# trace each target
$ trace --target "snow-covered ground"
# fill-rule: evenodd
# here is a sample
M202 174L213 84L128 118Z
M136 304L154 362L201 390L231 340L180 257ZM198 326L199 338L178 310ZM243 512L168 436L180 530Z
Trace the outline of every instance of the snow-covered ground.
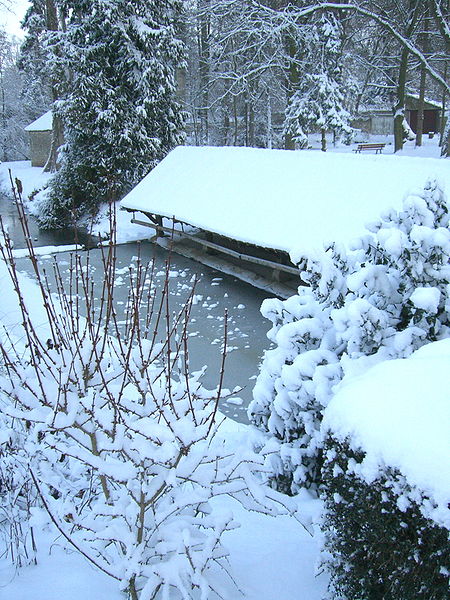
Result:
M314 574L314 564L318 558L317 541L311 538L291 517L263 517L255 513L244 512L237 503L231 503L235 516L241 527L225 536L223 541L230 552L231 570L240 589L244 592L245 596L232 588L229 598L244 598L248 600L296 600L303 597L308 600L320 600L326 588L326 576ZM48 533L38 538L39 552L39 565L26 567L15 573L5 561L0 561L0 598L7 600L73 600L124 600L124 595L118 591L117 582L100 572L96 571L75 552L69 553L61 548L57 535Z
M248 600L296 600L301 597L310 600L321 600L326 589L327 577L323 574L317 574L315 568L319 558L318 539L311 537L294 518L285 516L271 517L246 511L236 502L230 499L217 500L225 510L232 510L236 520L241 526L225 535L223 541L230 554L231 573L244 596L232 585L228 583L228 598L244 598ZM106 575L94 569L75 552L68 552L61 547L62 543L55 531L49 531L38 536L38 564L25 567L15 573L7 560L0 560L0 599L10 600L62 600L124 600L124 595L118 590L117 583ZM305 517L310 508L317 514L317 501L309 502L305 496L302 511ZM227 584L225 576L222 585Z
M11 190L10 174L14 180L17 179L22 182L23 190L23 198L28 199L30 195L43 189L51 177L51 173L44 173L42 168L36 167L32 167L30 161L16 161L12 162L4 162L0 163L0 186L6 191Z
M229 498L215 500L222 510L232 510L236 520L241 526L225 535L223 541L229 552L230 570L238 588L243 592L244 596L231 584L223 574L218 573L218 577L223 578L222 585L228 589L228 598L244 598L248 600L296 600L300 597L309 600L321 600L327 585L327 575L315 573L319 558L318 534L313 538L295 518L286 516L271 517L244 510L237 502ZM56 531L50 530L38 535L38 564L25 567L16 572L6 559L0 559L0 598L8 600L62 600L124 600L124 596L118 589L117 582L92 567L77 553L65 550L61 540ZM319 506L318 501L309 499L306 493L299 502L300 518L309 523L311 518L318 518ZM236 444L238 437L245 435L245 427L228 420L223 425Z

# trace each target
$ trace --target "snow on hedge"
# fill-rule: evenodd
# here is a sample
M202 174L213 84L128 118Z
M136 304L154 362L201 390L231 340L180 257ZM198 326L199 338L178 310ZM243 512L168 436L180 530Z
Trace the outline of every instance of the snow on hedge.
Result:
M271 150L237 147L177 147L122 200L121 205L127 208L176 218L191 225L261 246L289 251L300 246L306 249L322 247L322 243L329 240L346 243L360 235L366 222L377 219L381 211L394 207L400 208L402 199L417 188L422 189L429 177L436 177L444 188L450 191L450 171L448 160L381 155L345 153L341 154L298 151Z
M358 473L368 484L372 483L384 467L390 467L401 472L411 487L415 487L432 502L421 506L424 516L433 520L439 525L450 529L450 403L450 338L425 345L408 358L383 362L357 377L344 378L336 394L326 409L323 424L323 431L331 433L334 439L349 441L352 450L362 450L366 455ZM408 499L403 497L402 501L407 507Z

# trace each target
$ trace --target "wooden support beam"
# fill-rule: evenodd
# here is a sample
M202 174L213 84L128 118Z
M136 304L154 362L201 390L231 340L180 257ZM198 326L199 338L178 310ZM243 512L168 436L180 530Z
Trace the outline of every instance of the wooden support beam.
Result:
M179 230L175 230L167 227L156 225L150 222L146 222L133 218L130 222L137 224L150 227L158 231L162 231L178 237L181 239L186 238L194 242L203 246L231 256L237 259L249 262L273 269L276 271L282 271L299 277L299 269L273 261L238 252L207 240L202 239L196 236Z

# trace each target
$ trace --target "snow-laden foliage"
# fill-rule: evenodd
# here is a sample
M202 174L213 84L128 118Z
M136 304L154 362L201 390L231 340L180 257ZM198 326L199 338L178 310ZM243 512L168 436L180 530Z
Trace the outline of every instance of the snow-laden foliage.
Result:
M12 258L11 243L0 246L9 271L10 289L16 292L22 325L14 327L14 335L1 336L0 345L3 359L0 374L0 412L23 437L24 480L32 480L40 503L64 539L98 568L117 580L132 600L164 598L204 599L223 595L223 577L211 576L213 566L228 572L227 553L220 542L223 533L237 526L231 513L216 510L210 500L219 495L231 495L249 509L277 513L276 493L268 501L257 473L266 475L263 461L249 446L230 452L218 431L220 424L216 420L223 376L223 362L217 389L208 392L201 384L202 371L189 373L188 324L194 293L189 294L180 312L172 315L169 302L169 264L163 291L159 297L152 281L152 263L145 266L139 261L130 268L129 297L123 323L116 314L113 301L115 263L113 242L103 256L104 271L98 304L88 258L86 265L79 254L72 256L68 293L61 278L56 271L58 297L51 293L29 245L38 285L32 300L21 291L23 282ZM12 478L2 470L1 508L11 504L3 486ZM11 443L11 435L4 431L0 452ZM44 319L36 317L36 302L43 308Z
M342 76L339 66L341 59L341 34L337 22L329 18L323 18L317 27L314 46L316 50L313 60L314 68L311 72L303 73L294 92L287 105L284 129L300 147L305 147L308 141L307 134L318 131L322 132L322 150L326 151L325 132L332 131L335 135L344 136L349 140L353 131L349 124L350 115L344 107Z
M273 485L283 491L295 493L301 486L319 485L323 442L320 430L323 412L329 401L334 387L346 373L356 372L359 367L382 360L408 356L423 344L449 335L450 238L448 208L444 194L436 182L429 182L422 193L406 197L401 212L392 210L371 225L367 234L358 239L349 253L335 244L301 262L302 254L292 255L293 261L301 264L301 276L307 285L299 288L298 294L284 301L273 299L264 301L261 312L274 324L267 336L276 346L265 355L254 391L254 399L248 409L253 424L269 434L267 445L261 452L268 452L267 462L273 472Z
M3 549L5 555L9 557L16 567L21 567L34 561L36 549L33 531L30 520L32 509L35 505L37 494L28 471L28 454L25 446L27 437L25 425L14 420L0 413L0 545Z
M14 375L0 381L2 396L9 400L1 409L10 416L33 424L28 440L29 468L45 507L62 533L97 566L121 582L121 587L142 600L177 589L183 598L195 597L194 588L206 599L215 585L208 575L209 566L227 556L220 540L223 532L236 527L231 514L216 516L208 502L214 495L229 494L245 500L251 465L257 466L251 453L227 456L220 443L214 443L216 397L199 384L200 373L187 377L171 364L158 364L159 346L140 344L130 352L128 362L123 365L123 355L111 347L101 360L87 330L80 327L80 337L66 347L49 349L38 366L13 364ZM258 503L249 500L247 504L253 509Z
M84 2L65 2L67 21L62 31L47 32L47 44L51 53L49 68L55 80L60 80L59 98L54 107L54 116L63 123L65 142L60 151L61 168L52 181L47 206L42 208L41 223L49 227L59 227L76 217L75 211L95 213L101 202L116 200L121 197L164 157L168 151L183 140L183 115L176 97L175 69L183 65L183 45L178 36L180 4L178 0L130 1L89 0Z
M300 147L305 147L308 141L307 133L318 131L331 131L350 140L353 130L350 125L350 115L343 105L344 101L339 84L325 73L307 74L302 79L301 87L292 98L286 112L285 128L293 137ZM326 150L326 145L321 149Z
M325 508L323 518L325 541L323 562L331 574L330 586L333 598L345 598L349 600L370 600L388 597L393 600L412 598L420 600L446 600L448 596L450 573L449 529L440 522L436 522L432 517L433 512L437 512L435 504L427 492L412 485L400 471L386 465L378 466L376 475L368 477L367 458L364 452L353 450L353 441L342 442L330 435L325 444L325 458L323 471Z
M406 359L383 361L356 377L347 378L337 390L325 412L322 428L325 437L322 477L324 508L323 524L325 545L324 562L331 573L331 587L338 597L355 600L385 597L401 600L409 597L440 600L447 599L450 580L450 465L445 458L448 454L450 407L448 400L448 366L450 354L450 338L426 344ZM423 299L423 292L413 294L418 302ZM430 293L427 304L437 306Z

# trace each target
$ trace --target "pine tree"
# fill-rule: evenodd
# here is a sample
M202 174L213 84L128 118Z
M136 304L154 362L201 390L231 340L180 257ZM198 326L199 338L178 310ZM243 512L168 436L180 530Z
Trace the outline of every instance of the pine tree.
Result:
M310 54L312 62L308 71L298 78L298 87L289 100L286 110L285 131L296 143L303 147L307 144L307 134L316 131L320 131L322 138L322 150L326 151L326 132L331 131L336 134L350 137L353 131L349 124L350 115L344 107L344 97L342 91L342 77L338 66L340 59L340 36L339 27L336 21L330 17L324 17L317 27L313 41L315 51Z
M65 143L61 150L61 168L53 179L47 203L41 216L41 224L51 227L65 224L74 213L95 212L102 201L116 201L164 157L171 148L182 141L183 116L176 98L175 69L183 63L183 46L175 34L181 6L178 0L132 0L86 0L71 3L66 31L55 33L49 39L55 63L61 64L69 74L67 90L55 105L54 111L64 124Z

